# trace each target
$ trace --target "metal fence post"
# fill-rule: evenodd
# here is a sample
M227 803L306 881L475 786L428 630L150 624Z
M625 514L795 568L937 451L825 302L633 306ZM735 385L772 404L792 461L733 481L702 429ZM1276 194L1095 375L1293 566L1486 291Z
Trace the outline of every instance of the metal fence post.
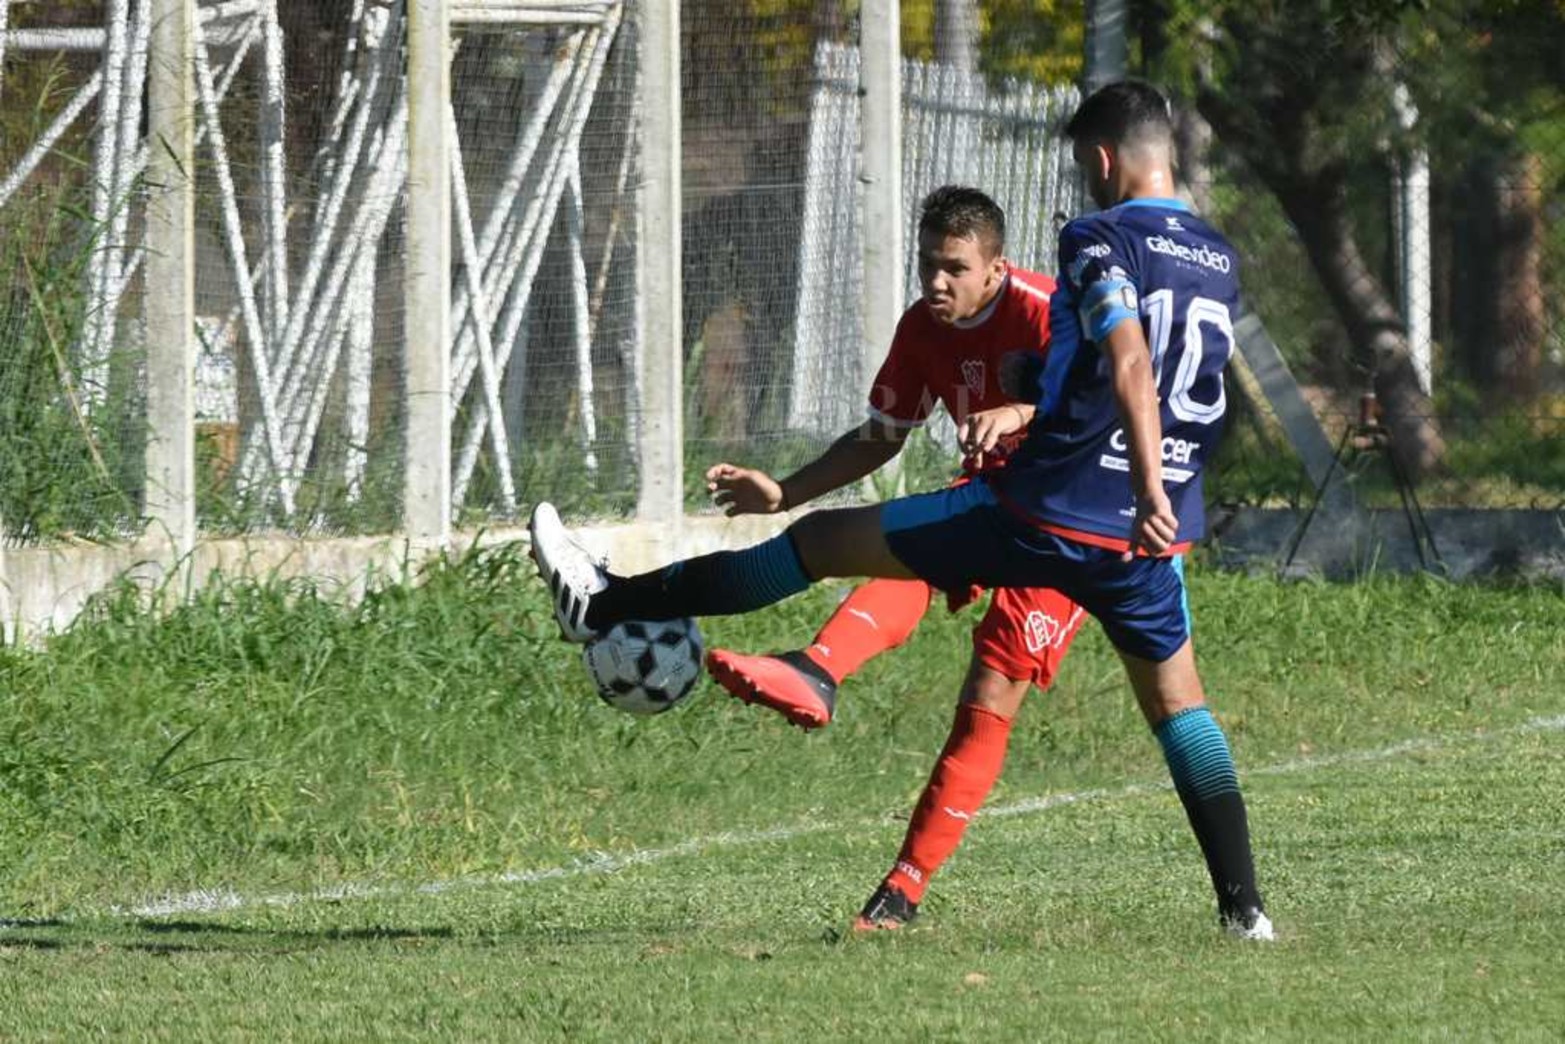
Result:
M1127 72L1128 52L1127 30L1128 16L1128 0L1088 0L1086 34L1086 67L1083 74L1083 96L1087 95L1107 84L1124 78Z
M145 297L148 443L146 453L145 516L168 539L176 564L194 548L196 531L194 366L195 362L195 103L194 80L196 11L194 0L156 0L153 6L148 93L149 146L146 185L146 293Z
M450 318L451 314L451 142L447 125L451 93L449 4L446 0L407 0L409 178L404 295L404 351L407 421L405 441L404 525L408 541L416 548L445 547L450 540L452 511L451 494Z
M872 380L886 356L903 309L903 265L902 104L900 18L900 0L865 0L861 12L861 122L860 177L863 207L861 314L864 384ZM890 475L897 475L892 461Z
M1414 145L1400 160L1394 186L1398 205L1394 222L1398 235L1397 239L1402 313L1407 330L1409 349L1420 386L1426 395L1432 393L1432 290L1433 286L1430 205L1432 175L1428 150L1421 145ZM1406 84L1398 83L1392 95L1396 116L1403 131L1410 133L1417 130L1419 115Z
M642 180L639 203L638 295L642 303L639 471L638 521L651 524L659 539L675 544L682 512L683 486L682 201L680 83L680 0L645 0L641 5L641 136Z

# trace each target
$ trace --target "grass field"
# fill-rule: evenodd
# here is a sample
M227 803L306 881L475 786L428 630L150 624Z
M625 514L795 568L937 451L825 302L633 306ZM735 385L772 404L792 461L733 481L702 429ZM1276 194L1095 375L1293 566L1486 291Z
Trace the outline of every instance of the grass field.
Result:
M933 613L910 644L848 684L837 724L806 736L705 686L674 713L642 721L606 709L587 691L574 648L559 644L526 559L513 548L444 563L414 589L389 585L352 609L302 584L223 585L161 621L121 596L41 651L0 653L0 1039L105 1035L142 1038L707 1040L748 1039L1558 1039L1565 1031L1559 952L1565 914L1565 596L1557 587L1496 589L1387 578L1350 587L1293 585L1197 570L1191 580L1201 662L1247 786L1260 872L1282 940L1271 946L1240 945L1218 936L1203 869L1156 750L1095 627L1079 640L1056 687L1023 710L1004 780L907 932L863 939L844 929L889 862L946 728L974 617ZM805 641L842 589L821 590L751 618L707 623L708 641L757 649Z

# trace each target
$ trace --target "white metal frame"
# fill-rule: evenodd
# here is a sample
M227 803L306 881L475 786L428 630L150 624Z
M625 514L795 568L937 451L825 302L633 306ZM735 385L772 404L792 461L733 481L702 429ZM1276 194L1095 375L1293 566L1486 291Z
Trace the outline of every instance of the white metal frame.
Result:
M334 374L344 373L347 402L345 479L351 497L361 486L367 462L377 252L410 177L405 324L408 405L405 523L418 543L446 542L453 506L462 503L481 448L487 447L499 465L501 513L517 511L501 384L523 343L532 285L562 206L572 277L577 384L585 465L596 469L592 365L593 290L584 260L580 138L624 10L624 0L352 0L349 48L316 173L322 190L308 227L290 219L284 151L287 129L285 59L275 0L153 0L108 0L104 27L9 29L10 0L0 0L0 58L8 51L96 51L104 60L12 170L0 172L0 210L90 107L97 113L91 215L101 238L88 270L89 320L77 352L89 408L100 399L120 330L121 298L148 261L154 232L171 243L192 231L166 224L154 231L136 193L156 154L140 136L141 102L148 75L154 26L184 25L192 90L185 92L194 146L205 149L216 185L221 236L236 295L230 314L208 328L214 343L244 342L259 402L237 466L247 486L271 491L283 518L292 518L304 471L318 438ZM518 129L508 178L480 233L475 226L451 99L450 56L462 34L543 29L561 34L542 103ZM262 159L259 186L239 186L223 125L231 88L245 70L261 82L256 120ZM473 393L477 402L462 433L449 430L456 406ZM241 194L260 196L259 232L245 227ZM670 22L677 49L677 4L648 5ZM150 484L173 497L165 459ZM451 266L448 232L455 220L461 266ZM165 252L157 279L179 279L168 263L184 254ZM401 74L404 3L411 76ZM617 182L624 193L631 155L628 149ZM152 84L166 99L173 80L167 76ZM460 453L431 452L457 439ZM672 238L678 240L677 177Z

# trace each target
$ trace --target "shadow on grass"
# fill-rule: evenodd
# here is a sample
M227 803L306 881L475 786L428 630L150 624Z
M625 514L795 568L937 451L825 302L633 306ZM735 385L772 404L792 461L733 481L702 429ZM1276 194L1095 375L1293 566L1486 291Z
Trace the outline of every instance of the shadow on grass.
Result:
M351 941L421 941L453 939L457 933L448 928L412 929L379 926L357 929L327 929L317 932L256 928L188 920L162 921L144 919L135 923L134 928L154 934L173 934L177 933L248 936L261 936L330 942Z
M189 920L173 921L142 920L125 926L123 932L71 924L57 920L8 921L1 926L11 931L0 932L0 950L127 952L159 956L182 955L279 955L300 952L335 943L399 943L444 942L455 938L457 933L449 928L412 929L382 926L354 929L333 928L316 931L238 926ZM138 933L161 938L136 938ZM177 936L190 936L188 940L174 941ZM41 935L17 933L40 930Z
M624 946L652 939L690 935L692 925L677 919L650 924L558 925L517 925L475 933L442 926L420 927L372 926L356 928L324 928L317 930L211 922L195 919L158 920L145 918L117 925L45 920L5 923L0 932L0 951L11 949L66 952L135 952L155 955L208 954L284 955L344 944L388 944L413 945L464 941L487 946L502 938L513 944L576 947ZM829 928L825 935L813 933L810 938L833 944L835 931Z

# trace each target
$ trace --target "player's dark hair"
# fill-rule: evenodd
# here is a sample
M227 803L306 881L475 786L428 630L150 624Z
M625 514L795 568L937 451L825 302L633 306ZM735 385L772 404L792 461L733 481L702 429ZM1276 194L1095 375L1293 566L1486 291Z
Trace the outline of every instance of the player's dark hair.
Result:
M988 257L994 257L1003 252L1005 241L1005 216L1002 208L989 196L977 188L947 184L933 190L922 201L918 229L920 234L933 231L944 236L976 239Z
M1142 80L1126 79L1111 83L1097 90L1081 103L1065 128L1065 135L1074 141L1119 146L1142 144L1171 144L1173 140L1173 124L1167 99L1154 87Z

